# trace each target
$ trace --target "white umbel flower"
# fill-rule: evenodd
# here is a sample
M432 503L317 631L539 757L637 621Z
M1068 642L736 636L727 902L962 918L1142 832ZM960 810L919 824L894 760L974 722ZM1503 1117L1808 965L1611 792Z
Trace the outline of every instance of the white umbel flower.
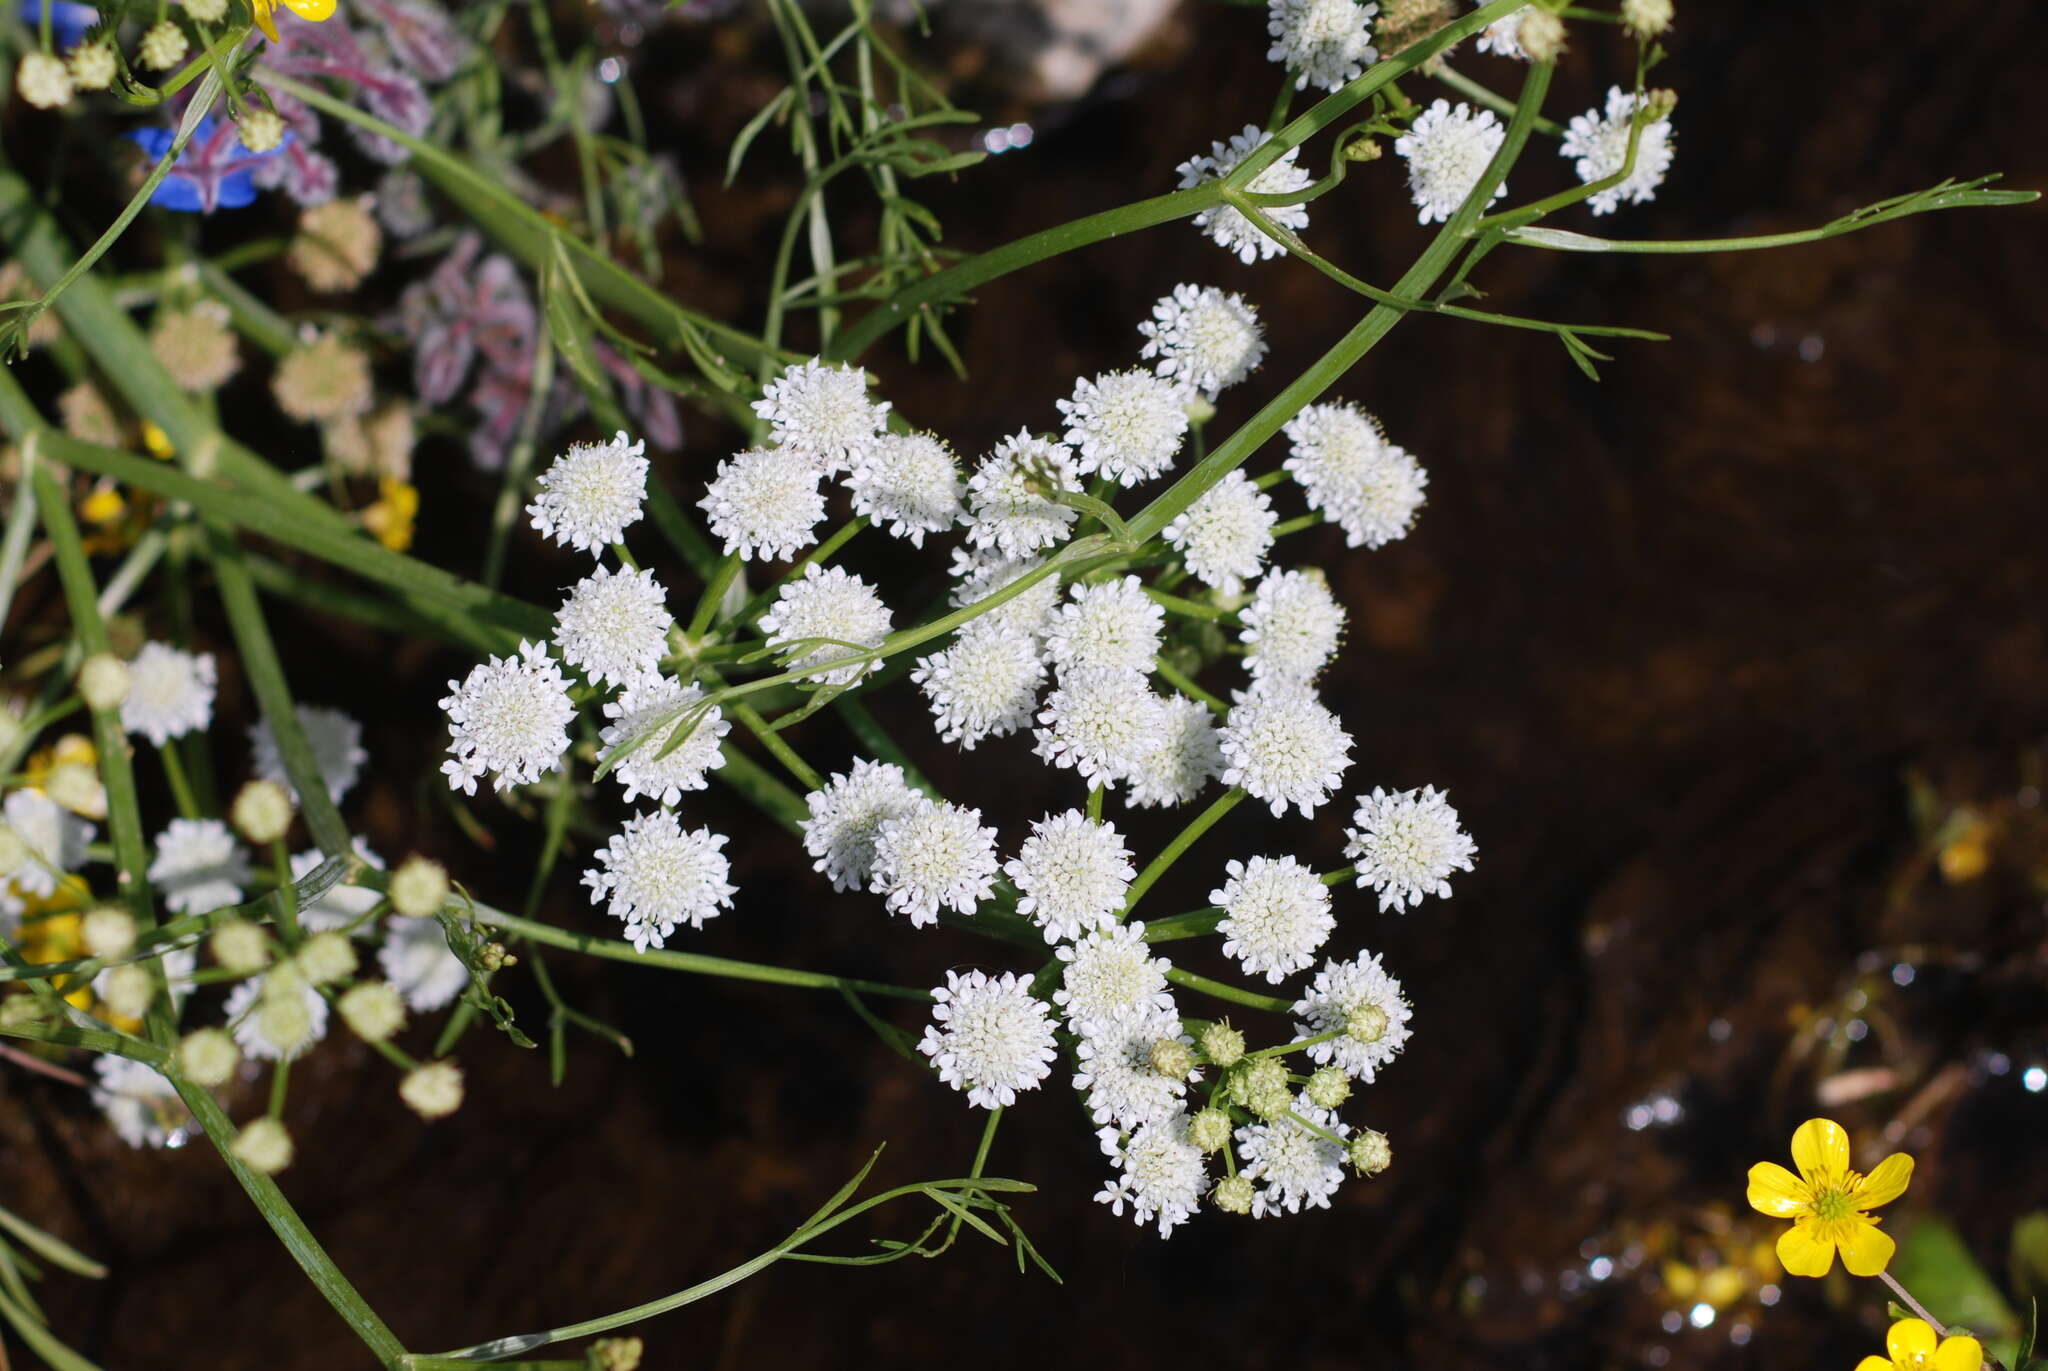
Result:
M1295 1118L1283 1118L1270 1123L1255 1123L1236 1130L1242 1175L1260 1184L1253 1198L1253 1217L1300 1212L1304 1207L1329 1209L1331 1197L1344 1181L1345 1146L1311 1131ZM1305 1095L1298 1098L1291 1112L1322 1130L1342 1139L1351 1131L1333 1112L1316 1107Z
M1575 161L1575 171L1581 181L1589 184L1617 174L1626 165L1632 118L1647 99L1616 86L1609 90L1604 113L1594 109L1571 119L1560 148L1561 155ZM1611 213L1624 202L1641 203L1651 200L1667 175L1673 156L1672 131L1667 111L1646 122L1638 135L1636 157L1628 178L1591 196L1586 203L1595 216Z
M157 839L155 856L147 872L154 891L167 907L180 913L197 914L240 903L251 873L249 863L226 824L214 819L173 819Z
M1519 31L1523 19L1532 12L1532 6L1524 6L1491 23L1480 33L1475 42L1478 51L1525 61L1529 61L1529 55L1520 42ZM1477 0L1477 4L1484 4L1486 0Z
M1110 787L1129 777L1153 741L1161 704L1140 673L1109 669L1076 669L1065 674L1047 700L1034 732L1037 755L1056 766L1076 769L1085 783Z
M623 684L657 670L673 620L667 609L667 595L650 570L628 568L616 572L604 564L572 587L556 615L556 640L566 663L581 670L593 684Z
M730 905L736 888L728 882L729 864L722 850L727 839L706 829L684 831L674 813L664 809L633 816L609 842L593 854L600 865L583 873L593 903L607 903L608 912L625 924L626 937L640 953L658 946L683 922L697 929Z
M1225 910L1217 930L1225 936L1224 953L1235 958L1247 973L1264 975L1269 983L1277 984L1295 972L1307 968L1335 926L1329 890L1317 874L1290 855L1276 858L1257 856L1246 862L1229 861L1225 886L1210 893L1209 901Z
M1030 995L1027 983L1011 972L992 979L980 971L948 972L946 985L935 988L933 1018L917 1048L932 1060L943 1082L967 1093L971 1105L991 1109L1013 1105L1019 1092L1035 1089L1047 1076L1055 1056L1053 1029L1046 1004Z
M1350 403L1310 405L1286 425L1285 432L1292 446L1284 467L1304 489L1308 503L1345 530L1347 546L1376 548L1406 535L1426 498L1427 473L1410 453L1387 441L1376 420Z
M190 1114L168 1079L147 1064L109 1054L96 1058L91 1098L123 1141L132 1148L162 1148L181 1145L189 1132Z
M1447 795L1428 785L1422 789L1391 793L1379 788L1358 801L1344 854L1357 865L1357 886L1377 890L1381 909L1399 911L1419 905L1426 896L1451 897L1449 875L1456 870L1471 871L1477 844L1460 828L1458 813L1448 804Z
M1058 608L1048 622L1045 645L1056 671L1062 676L1077 670L1120 670L1143 674L1151 672L1162 641L1164 609L1147 595L1141 581L1133 574L1116 580L1092 585L1076 584L1069 589L1069 601Z
M752 405L754 412L769 423L773 442L807 458L821 474L842 470L853 464L885 429L889 403L868 401L866 377L861 369L851 366L832 366L814 358L786 369L781 376L764 387L763 398Z
M1072 940L1088 930L1113 925L1137 873L1128 848L1116 828L1071 809L1036 821L1018 853L1003 869L1020 894L1016 912L1030 918L1044 932L1048 944Z
M330 796L339 803L358 781L369 754L362 745L362 725L341 710L299 703L293 711ZM253 754L252 767L258 777L281 786L296 804L298 796L289 779L275 737L266 718L250 726L248 732Z
M1419 223L1447 221L1472 192L1505 138L1505 129L1490 110L1476 110L1462 102L1454 108L1439 98L1413 122L1408 130L1394 144L1395 153L1407 161L1411 199L1417 207ZM1498 200L1506 191L1505 179L1494 190L1488 203Z
M1239 692L1217 740L1225 762L1222 778L1226 785L1242 787L1251 796L1266 803L1277 818L1292 804L1306 817L1328 800L1348 766L1351 738L1334 715L1306 688L1274 685Z
M533 782L557 768L570 745L566 729L577 713L568 695L568 682L542 644L522 640L517 657L493 658L474 667L462 682L449 681L450 694L439 702L449 719L451 757L441 765L451 787L474 795L477 779L489 772L496 790Z
M1070 1026L1078 1035L1127 1013L1171 1010L1175 1004L1167 988L1168 961L1152 955L1144 939L1145 924L1137 922L1102 927L1056 949L1056 957L1065 964L1061 988L1054 995L1054 1002L1062 1008Z
M240 982L230 994L223 1009L233 1036L245 1056L271 1062L296 1060L326 1036L329 1016L329 1004L316 988L287 967ZM272 1035L270 1022L265 1013L265 1001L272 996L295 997L303 1007L303 1036L284 1042ZM290 981L273 987L270 983L271 975L289 974Z
M1121 1216L1125 1202L1131 1204L1134 1220L1142 1227L1156 1222L1162 1239L1193 1215L1208 1184L1205 1155L1188 1138L1188 1117L1183 1110L1126 1135L1110 1127L1097 1133L1104 1150L1118 1168L1118 1173L1094 1198L1111 1206L1112 1213Z
M161 642L148 642L128 665L130 686L120 708L122 725L125 732L142 734L159 748L172 738L210 727L216 690L216 667L213 655L186 653Z
M298 924L309 934L340 930L353 925L385 898L377 889L340 883L331 887L316 900L302 903L297 912ZM317 848L291 855L289 868L294 882L301 881L326 860L326 855ZM383 870L387 864L371 849L366 838L358 834L352 840L353 854L371 869ZM368 937L375 927L366 925L355 928L356 937Z
M814 858L814 869L828 877L835 891L867 889L873 874L876 838L884 822L909 815L927 801L909 784L900 766L857 758L846 775L834 774L825 786L806 795L810 818L801 822L806 851Z
M1151 735L1142 743L1129 776L1128 803L1142 807L1177 806L1193 798L1223 771L1223 760L1215 718L1208 707L1178 693L1161 701Z
M910 677L925 695L942 738L971 751L983 738L1007 735L1029 725L1048 672L1039 647L1029 633L992 615L970 622L946 649L919 660Z
M1233 470L1179 515L1164 529L1165 540L1180 552L1188 571L1206 584L1231 596L1240 593L1245 579L1258 575L1272 546L1277 518L1268 495L1240 470Z
M1378 1071L1394 1060L1411 1035L1408 1023L1412 1013L1399 981L1385 971L1377 955L1363 950L1350 962L1328 961L1294 1009L1297 1041L1343 1030L1340 1036L1304 1048L1314 1062L1333 1064L1362 1083L1372 1084ZM1364 1039L1353 1034L1354 1019L1365 1019L1378 1033Z
M1246 264L1280 255L1286 250L1234 207L1226 205L1201 212L1194 217L1195 226ZM1180 188L1185 189L1225 177L1271 137L1250 123L1226 143L1213 142L1211 154L1194 157L1179 165ZM1281 194L1302 190L1312 182L1309 172L1296 164L1297 149L1292 148L1253 178L1244 189L1257 195ZM1302 204L1282 205L1261 206L1265 216L1280 227L1298 233L1310 222L1307 211Z
M872 587L838 566L823 570L814 562L805 565L803 577L785 583L770 610L757 622L769 647L789 650L788 669L808 671L809 678L844 687L881 667L878 657L859 658L859 650L878 648L889 634L893 616ZM852 657L850 664L822 670Z
M991 893L999 867L995 844L996 829L981 825L981 810L922 797L902 815L884 819L876 830L871 880L874 891L883 895L890 913L906 915L914 928L935 924L942 908L969 915Z
M1183 394L1173 382L1151 372L1124 369L1077 381L1071 398L1056 402L1067 425L1064 438L1078 452L1078 468L1084 475L1098 472L1127 488L1155 478L1171 468L1189 426Z
M711 533L723 541L723 551L745 559L784 560L793 558L814 541L814 528L826 513L819 469L806 456L785 447L743 451L721 462L699 506L707 512Z
M992 547L1009 557L1022 557L1063 540L1080 513L1050 497L1080 491L1080 477L1073 453L1064 444L1037 438L1022 430L1001 442L979 463L967 486L971 517L966 538L977 547Z
M616 700L605 704L604 713L617 722L607 725L599 735L606 750L660 727L613 768L629 804L644 795L674 807L683 792L705 789L707 773L723 764L722 742L732 726L716 705L703 712L696 708L705 696L696 685L683 686L668 677L651 676L632 681ZM673 750L664 751L687 716L696 720L689 733Z
M1137 326L1145 339L1140 356L1154 361L1156 373L1183 388L1213 401L1222 390L1243 380L1261 363L1267 351L1256 309L1240 295L1215 288L1182 283L1155 303L1151 317Z
M386 937L377 957L385 978L403 997L410 1009L418 1014L438 1010L453 1001L470 983L470 972L450 948L444 928L438 920L395 917L386 921Z
M19 859L13 869L0 872L0 901L5 901L5 887L11 882L13 889L26 897L47 897L56 891L60 874L77 870L85 862L86 848L97 832L94 826L56 803L39 790L21 789L8 794L2 811L6 827L20 844Z
M855 463L847 482L854 510L887 532L920 547L926 534L943 532L956 524L963 514L962 487L952 452L944 441L928 433L902 435L884 434L874 440Z
M623 539L625 529L642 517L649 468L644 441L629 442L622 430L606 443L573 443L538 479L540 490L526 511L534 528L561 545L594 554Z
M1254 681L1301 685L1311 682L1334 655L1347 618L1322 575L1290 569L1270 572L1260 580L1248 605L1239 614L1244 626L1242 641L1247 650L1246 665Z
M1295 72L1297 91L1311 85L1333 92L1362 75L1365 67L1377 61L1378 53L1371 42L1371 22L1378 12L1378 5L1350 0L1269 0L1268 30L1274 40L1267 57Z
M994 550L955 548L949 573L956 583L949 600L954 607L967 607L1009 586L1042 564L1042 558L1010 557ZM999 622L1037 638L1044 637L1051 613L1060 600L1061 587L1058 576L1046 575L973 621L978 624Z
M1089 1023L1081 1033L1076 1050L1077 1069L1072 1088L1085 1093L1087 1106L1095 1123L1130 1130L1165 1119L1182 1110L1188 1083L1198 1072L1192 1072L1185 1078L1165 1075L1153 1067L1153 1051L1161 1042L1176 1042L1192 1048L1192 1039L1182 1031L1179 1016L1174 1010L1146 1007Z

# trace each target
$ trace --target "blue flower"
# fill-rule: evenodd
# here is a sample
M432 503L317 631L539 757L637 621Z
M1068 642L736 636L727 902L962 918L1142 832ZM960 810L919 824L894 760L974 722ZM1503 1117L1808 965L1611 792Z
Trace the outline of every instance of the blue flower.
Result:
M211 213L218 208L242 208L253 202L257 193L251 174L255 168L279 155L283 146L264 153L251 153L242 146L235 124L217 120L209 115L200 120L180 157L151 197L151 203L173 211ZM175 141L174 130L159 127L134 130L126 134L154 161L162 158ZM295 136L287 132L286 144Z
M51 29L55 47L60 53L79 44L87 30L99 22L100 16L96 5L66 0L21 0L19 11L23 24L38 32L42 22L45 4L49 4Z

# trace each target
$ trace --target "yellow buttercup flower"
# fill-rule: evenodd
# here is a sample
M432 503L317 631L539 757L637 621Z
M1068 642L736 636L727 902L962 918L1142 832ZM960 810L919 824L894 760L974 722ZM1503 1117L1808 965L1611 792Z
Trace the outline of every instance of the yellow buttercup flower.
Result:
M254 19L257 25L272 42L280 41L271 11L281 6L304 20L319 22L329 19L336 10L335 0L251 0Z
M363 526L387 549L398 552L405 552L412 544L420 497L418 489L406 482L389 477L379 477L380 498L362 511Z
M1853 1275L1868 1277L1883 1273L1897 1246L1866 1211L1887 1204L1905 1191L1912 1172L1913 1158L1902 1153L1887 1157L1866 1177L1851 1169L1847 1132L1831 1119L1811 1119L1795 1130L1790 1147L1798 1176L1775 1163L1761 1162L1750 1168L1747 1197L1752 1207L1769 1217L1793 1219L1793 1226L1778 1238L1777 1256L1788 1274L1815 1277L1827 1274L1839 1247L1844 1267Z
M1909 1318L1894 1323L1887 1334L1887 1356L1867 1356L1858 1365L1855 1371L1980 1371L1984 1362L1981 1344L1971 1336L1951 1336L1938 1340L1933 1328L1920 1318Z

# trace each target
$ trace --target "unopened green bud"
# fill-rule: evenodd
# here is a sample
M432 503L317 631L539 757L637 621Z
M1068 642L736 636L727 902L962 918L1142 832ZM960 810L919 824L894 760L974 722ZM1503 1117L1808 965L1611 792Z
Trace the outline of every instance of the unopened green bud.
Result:
M77 679L79 694L89 708L97 711L116 710L126 698L130 683L129 671L125 663L110 653L102 652L88 656L80 668Z
M274 1119L260 1118L250 1122L241 1129L231 1148L233 1155L253 1170L266 1174L275 1174L289 1166L293 1158L293 1142L283 1124Z
M1392 1159L1390 1143L1385 1134L1373 1130L1364 1130L1352 1139L1347 1147L1350 1163L1364 1176L1376 1176L1389 1168Z
M1562 19L1553 12L1532 6L1525 10L1516 33L1517 41L1531 60L1537 62L1553 62L1564 51L1566 44L1566 30Z
M588 1358L591 1371L637 1371L644 1355L644 1344L642 1339L636 1337L599 1339L589 1350Z
M1672 24L1675 12L1673 0L1623 0L1620 13L1624 24L1638 39L1646 41L1668 29Z
M495 972L505 968L517 966L519 959L500 942L494 940L484 944L477 952L478 961L486 971Z
M1231 1027L1227 1021L1219 1021L1209 1025L1201 1034L1200 1043L1203 1052L1209 1061L1220 1068L1229 1068L1241 1060L1245 1054L1246 1042L1243 1034Z
M1325 1066L1312 1073L1303 1091L1312 1103L1322 1108L1336 1110L1350 1097L1352 1086L1349 1078L1339 1067Z
M289 1057L312 1037L313 1029L312 1018L303 995L271 996L266 985L266 993L256 1013L256 1025L263 1038L277 1047L284 1056Z
M340 996L336 1006L343 1019L357 1036L368 1042L383 1042L402 1028L405 1018L405 1005L400 992L388 982L379 980L358 984Z
M210 1027L196 1030L186 1035L179 1043L176 1052L177 1065L191 1083L210 1089L224 1084L233 1074L240 1060L239 1050L230 1034L223 1029Z
M1668 119L1675 110L1679 97L1675 90L1668 88L1652 88L1644 95L1644 107L1651 121Z
M1382 146L1377 139L1367 136L1361 136L1346 144L1343 154L1347 161L1358 162L1368 162L1377 160L1384 155Z
M1150 1048L1149 1061L1153 1071L1168 1078L1184 1080L1194 1072L1197 1063L1192 1050L1176 1036L1157 1039Z
M270 780L258 779L246 783L238 792L230 808L229 818L236 830L249 842L261 846L276 842L284 837L292 822L294 807L290 796L283 787Z
M1242 1215L1250 1213L1253 1207L1254 1189L1252 1182L1241 1174L1226 1177L1218 1181L1211 1195L1215 1207L1227 1213Z
M1376 1043L1385 1033L1389 1025L1388 1016L1380 1006L1369 1001L1362 1001L1352 1007L1346 1015L1344 1031L1345 1035L1362 1044Z
M330 984L343 980L354 973L358 965L357 955L348 937L337 931L327 931L314 936L299 948L295 961L308 982L316 986Z
M210 948L216 960L224 969L239 975L253 974L268 965L270 958L268 937L259 926L245 920L234 918L224 921L215 928L210 940Z
M100 997L108 1009L118 1017L132 1020L143 1018L155 996L155 981L146 966L130 963L109 969L100 985Z
M137 934L136 922L127 911L114 906L103 906L87 911L82 921L81 938L86 951L93 957L110 960L121 958L133 949Z
M459 1067L453 1062L442 1060L427 1063L416 1068L403 1078L399 1090L402 1100L424 1119L433 1120L450 1115L460 1108L464 1095L463 1078Z
M1278 1058L1259 1058L1243 1071L1243 1105L1261 1118L1270 1120L1285 1115L1294 1105L1286 1065Z
M1189 1141L1206 1154L1218 1152L1229 1142L1233 1129L1229 1116L1219 1109L1206 1108L1193 1115L1189 1122L1188 1135Z
M450 893L450 884L446 870L438 862L417 855L410 857L397 868L389 882L388 893L394 910L403 917L426 918L436 915L446 903Z

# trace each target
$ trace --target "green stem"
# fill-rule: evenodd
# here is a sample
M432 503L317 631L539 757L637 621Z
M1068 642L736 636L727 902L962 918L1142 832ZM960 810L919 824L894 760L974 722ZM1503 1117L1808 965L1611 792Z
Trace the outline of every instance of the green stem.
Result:
M1233 787L1187 824L1140 874L1129 890L1122 916L1128 919L1151 887L1160 879L1197 839L1246 797L1242 788Z
M1257 993L1195 974L1179 967L1168 969L1167 979L1176 984L1229 1002L1278 1014L1292 1013L1294 1002Z

